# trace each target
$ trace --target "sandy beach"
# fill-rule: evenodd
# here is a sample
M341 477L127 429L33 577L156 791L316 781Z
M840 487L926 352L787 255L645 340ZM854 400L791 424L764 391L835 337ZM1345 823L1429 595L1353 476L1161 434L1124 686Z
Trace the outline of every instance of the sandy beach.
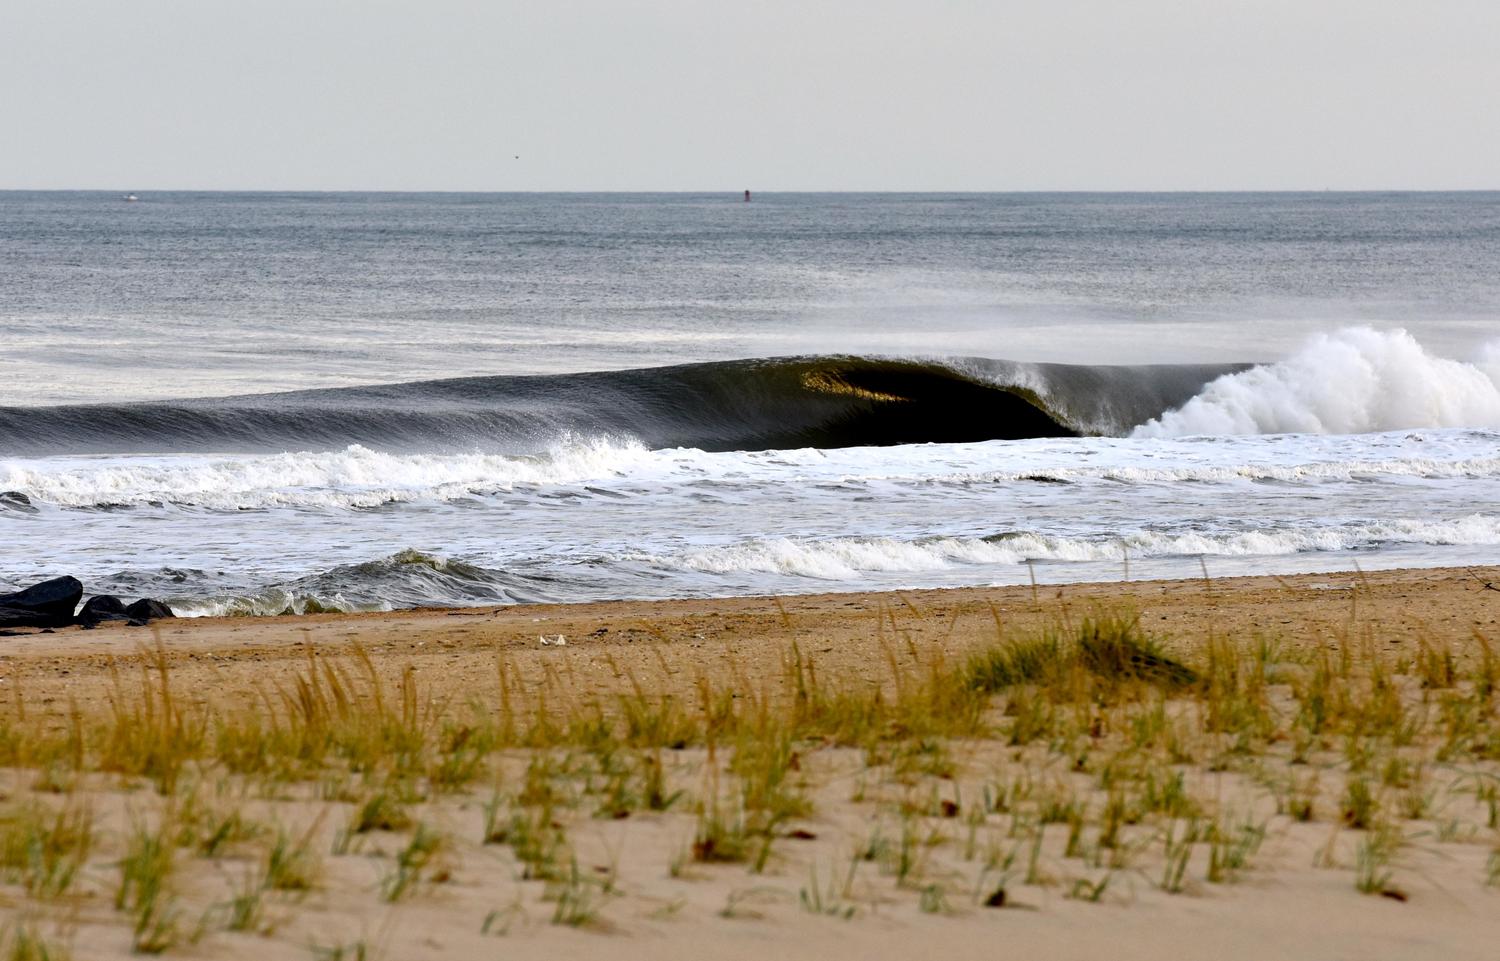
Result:
M991 957L999 949L1059 958L1154 957L1195 945L1219 958L1490 958L1500 932L1500 841L1494 815L1500 774L1489 717L1470 718L1500 619L1500 568L1008 588L202 620L5 637L0 667L6 702L5 853L7 930L86 958L155 953L207 958L698 957ZM1120 612L1157 655L1196 675L1186 687L1145 671L1124 680L1083 672L996 690L959 709L944 690L972 681L974 659ZM1462 740L1452 732L1460 717L1476 725Z

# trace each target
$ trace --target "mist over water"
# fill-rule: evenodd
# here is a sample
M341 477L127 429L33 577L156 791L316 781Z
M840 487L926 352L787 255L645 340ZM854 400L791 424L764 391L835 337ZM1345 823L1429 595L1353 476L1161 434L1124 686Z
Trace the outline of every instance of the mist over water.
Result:
M24 496L0 500L0 586L68 571L98 590L167 596L189 613L275 613L308 605L369 608L953 585L1121 577L1221 574L1495 562L1500 545L1500 195L784 196L745 204L710 196L150 195L130 205L104 194L0 194L0 489Z

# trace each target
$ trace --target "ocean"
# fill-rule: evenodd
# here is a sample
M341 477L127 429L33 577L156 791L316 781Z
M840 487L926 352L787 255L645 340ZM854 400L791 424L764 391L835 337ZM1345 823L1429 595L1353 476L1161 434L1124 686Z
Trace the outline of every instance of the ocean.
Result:
M67 572L95 593L164 597L185 615L683 597L1500 563L1500 194L780 194L722 195L357 194L0 193L0 590Z

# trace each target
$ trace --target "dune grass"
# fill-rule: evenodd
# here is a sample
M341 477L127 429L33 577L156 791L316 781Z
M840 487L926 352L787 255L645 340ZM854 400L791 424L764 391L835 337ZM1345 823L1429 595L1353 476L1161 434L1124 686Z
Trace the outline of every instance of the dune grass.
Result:
M9 957L66 957L66 946L41 940L32 918L64 918L95 900L111 909L137 952L183 951L205 939L268 936L319 910L317 896L341 877L362 876L371 911L435 896L465 870L503 859L515 887L519 915L607 931L612 904L632 896L630 873L599 853L621 822L645 819L675 837L650 880L693 885L726 876L784 883L785 903L808 914L850 920L894 905L944 917L1013 903L1028 890L1051 889L1077 902L1130 901L1148 890L1179 897L1262 870L1266 839L1305 829L1329 833L1320 862L1347 875L1350 890L1402 898L1402 855L1411 840L1485 848L1469 884L1500 885L1500 726L1497 661L1483 636L1464 648L1423 645L1415 658L1387 653L1373 629L1354 630L1333 649L1250 638L1151 636L1131 612L1103 610L1075 620L1064 610L1046 627L957 654L892 632L884 643L888 674L880 683L831 681L799 642L788 642L776 684L747 686L731 664L684 687L643 680L613 665L617 691L584 697L563 669L532 678L499 656L491 697L457 702L407 668L391 678L357 645L334 657L309 649L295 678L234 706L180 696L165 649L144 652L133 679L119 671L107 710L57 720L13 703L0 718L0 763L32 787L0 803L0 876L12 901ZM732 917L765 913L755 884L731 890ZM494 930L494 903L475 914L474 929ZM857 814L856 836L825 816Z

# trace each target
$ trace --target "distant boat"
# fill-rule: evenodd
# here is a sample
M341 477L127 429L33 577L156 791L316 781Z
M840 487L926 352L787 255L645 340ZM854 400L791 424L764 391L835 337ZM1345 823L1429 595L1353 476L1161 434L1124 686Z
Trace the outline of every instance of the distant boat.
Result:
M134 202L139 200L138 196L132 193L128 193L123 196L123 200L130 202Z

